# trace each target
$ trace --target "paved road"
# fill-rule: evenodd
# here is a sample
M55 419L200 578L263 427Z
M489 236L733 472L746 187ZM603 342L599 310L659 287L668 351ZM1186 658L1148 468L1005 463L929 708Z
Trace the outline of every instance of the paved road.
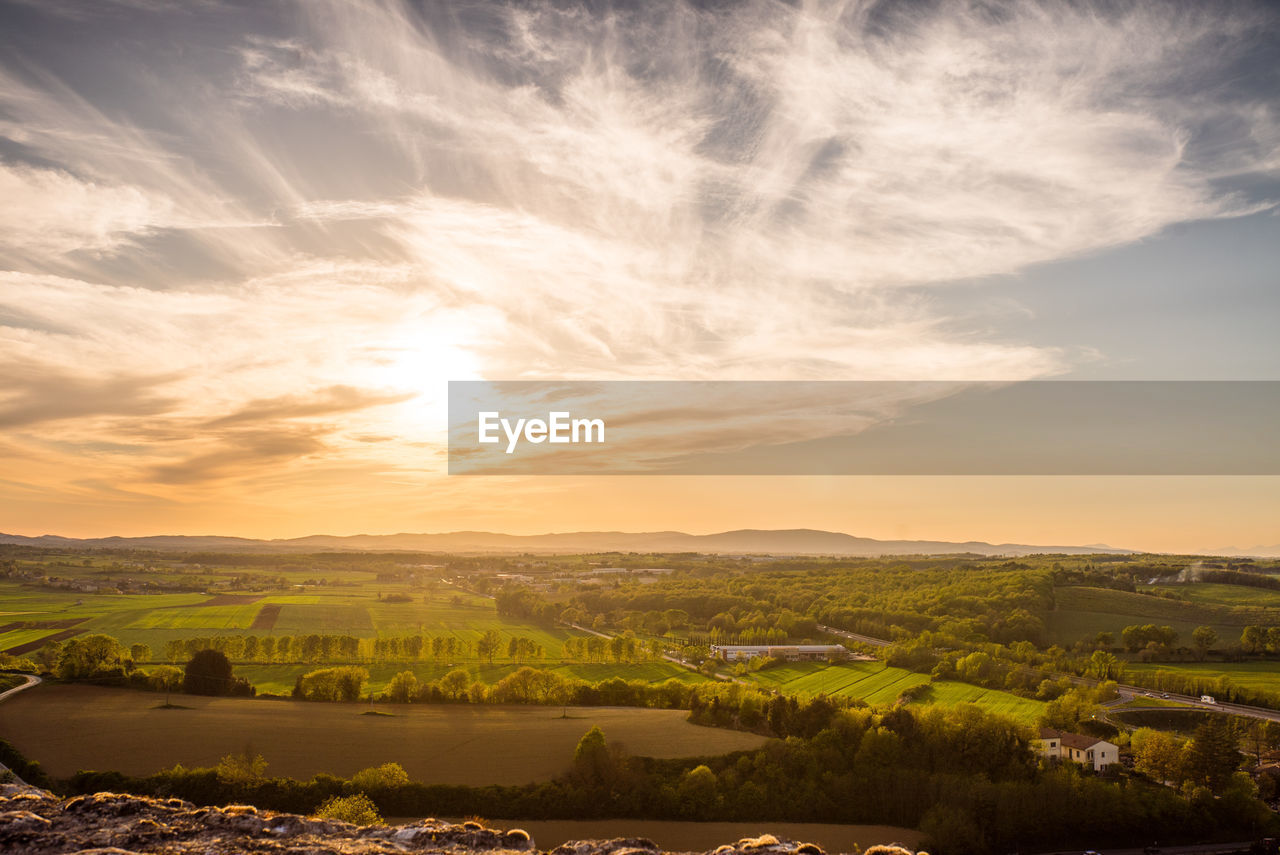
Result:
M821 631L847 639L878 647L888 647L892 642L886 640L850 632L818 624L817 629Z
M28 689L42 682L41 678L37 676L28 674L22 674L26 681L25 683L8 690L0 693L0 702L17 693Z
M1145 697L1150 696L1164 700L1175 701L1200 710L1230 714L1264 720L1280 722L1280 711L1245 705L1223 702L1209 703L1201 701L1199 696L1191 696L1173 693L1163 693L1140 687L1125 685L1119 685L1118 690L1123 700L1141 700ZM1146 709L1159 709L1166 710L1175 708L1154 706Z

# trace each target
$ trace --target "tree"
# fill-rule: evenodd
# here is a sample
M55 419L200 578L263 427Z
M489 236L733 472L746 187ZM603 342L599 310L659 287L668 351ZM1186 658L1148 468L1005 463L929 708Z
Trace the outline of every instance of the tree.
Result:
M226 655L219 651L206 648L195 653L187 663L184 670L183 691L190 694L215 696L232 694L234 682L232 667Z
M60 678L73 680L89 678L111 672L123 675L123 664L128 655L126 649L113 637L102 634L94 634L69 640L61 647L54 673Z
M338 666L338 667L318 669L300 676L295 686L294 695L308 700L350 702L360 700L365 682L369 679L369 672L364 668L356 666Z
M408 784L410 780L406 771L397 763L392 762L362 770L353 775L351 779L352 786L364 792L376 791L380 789L388 789Z
M616 772L615 758L607 744L605 736L597 725L585 733L576 747L573 761L575 774L581 781L590 786L598 786L605 785L614 779Z
M1046 705L1039 721L1041 726L1069 732L1077 731L1082 722L1091 719L1097 708L1091 693L1080 689L1071 689Z
M1204 659L1207 653L1218 640L1218 634L1211 626L1199 626L1193 631L1192 636L1193 643L1198 651L1200 659Z
M184 681L184 670L168 665L162 665L152 668L148 673L148 682L152 689L158 691L166 691L166 706L170 701L170 693L181 689Z
M1108 680L1119 677L1123 669L1119 659L1113 654L1105 650L1094 650L1090 660L1088 671L1100 680Z
M471 676L467 670L462 668L457 668L448 672L439 681L439 687L442 693L452 700L456 700L462 697L466 691L471 681Z
M1265 642L1266 638L1266 634L1262 627L1255 625L1245 626L1241 636L1241 645L1251 653L1258 653Z
M390 700L394 702L405 703L411 702L418 692L419 682L413 671L406 670L396 674L389 683L387 693Z
M1131 746L1134 756L1136 769L1159 781L1167 783L1176 783L1182 779L1182 744L1173 734L1148 728L1139 728L1131 738Z
M224 756L219 762L216 768L216 773L219 781L225 784L238 785L247 785L257 783L264 779L267 766L267 762L261 754L254 755L247 745L243 752Z
M152 653L151 649L148 645L140 643L136 643L130 646L130 657L134 663L139 663L149 662L152 657Z
M711 816L718 802L717 786L718 782L715 774L707 765L700 765L685 773L680 782L677 789L681 809L690 819L705 819Z
M1238 748L1238 739L1233 725L1223 716L1211 715L1197 728L1191 741L1185 748L1184 760L1187 777L1195 784L1203 785L1216 794L1220 794L1238 769L1243 758Z
M487 658L491 665L493 660L501 645L501 637L497 631L491 629L485 631L476 644L477 655L482 658Z

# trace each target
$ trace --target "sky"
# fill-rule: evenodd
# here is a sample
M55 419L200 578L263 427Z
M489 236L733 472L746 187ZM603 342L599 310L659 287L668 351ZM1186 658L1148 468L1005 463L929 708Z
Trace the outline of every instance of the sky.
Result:
M445 462L447 380L1280 380L1280 13L1271 3L953 2L301 2L0 0L0 532L81 536L211 533L260 537L478 529L514 532L815 527L872 537L1111 545L1173 552L1280 544L1280 477L447 476Z

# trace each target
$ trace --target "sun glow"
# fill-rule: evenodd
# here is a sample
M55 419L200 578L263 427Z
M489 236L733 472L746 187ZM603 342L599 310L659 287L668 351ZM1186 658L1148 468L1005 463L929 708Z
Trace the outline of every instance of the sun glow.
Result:
M479 360L473 352L439 326L433 325L405 333L390 344L380 349L367 378L368 383L410 396L394 407L394 420L400 426L419 434L427 427L438 427L447 404L449 380L481 380Z

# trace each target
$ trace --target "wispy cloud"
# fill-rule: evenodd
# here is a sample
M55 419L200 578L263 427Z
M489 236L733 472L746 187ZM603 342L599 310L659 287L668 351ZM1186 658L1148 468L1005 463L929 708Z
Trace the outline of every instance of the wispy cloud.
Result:
M68 446L84 449L99 480L154 491L228 479L233 458L309 462L308 475L361 472L370 495L438 466L443 381L451 377L606 379L1013 379L1055 375L1082 355L1040 342L994 337L931 300L933 290L1146 239L1177 223L1249 213L1260 205L1224 190L1234 179L1280 169L1276 89L1258 83L1259 46L1276 33L1277 17L1264 3L964 3L782 2L630 4L626 8L538 3L425 4L312 0L289 5L168 9L165 3L116 4L104 15L67 3L54 7L60 52L14 41L0 64L0 367L9 377L58 378L57 383L18 382L1 405L31 480L51 477ZM278 429L279 445L253 432Z

